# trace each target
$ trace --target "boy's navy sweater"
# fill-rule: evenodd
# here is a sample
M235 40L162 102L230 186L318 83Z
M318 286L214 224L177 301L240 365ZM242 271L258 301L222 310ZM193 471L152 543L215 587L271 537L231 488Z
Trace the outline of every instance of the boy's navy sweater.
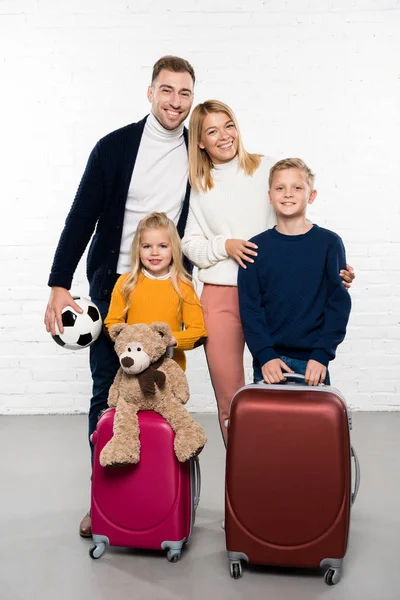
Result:
M350 296L339 275L339 271L346 268L345 250L341 238L332 231L314 225L306 234L292 236L281 234L274 228L255 236L251 241L258 245L258 255L254 263L247 263L247 269L239 269L238 281L240 312L246 342L253 356L261 365L281 355L304 360L313 359L327 366L330 360L334 359L337 346L344 338L351 307Z

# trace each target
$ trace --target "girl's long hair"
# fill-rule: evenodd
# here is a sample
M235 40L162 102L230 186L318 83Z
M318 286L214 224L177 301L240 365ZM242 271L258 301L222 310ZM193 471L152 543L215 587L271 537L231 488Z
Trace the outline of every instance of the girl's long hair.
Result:
M201 137L203 122L206 116L211 113L224 113L234 124L237 131L238 149L238 166L250 177L259 166L262 154L250 154L244 149L237 120L233 112L229 106L217 100L207 100L206 102L198 104L194 109L190 118L189 127L189 181L194 190L207 192L214 187L212 172L213 164L205 149L200 149L199 144Z
M180 238L175 225L168 217L165 213L157 212L153 212L148 215L139 222L137 229L132 242L131 261L131 272L123 284L122 291L125 301L125 308L122 315L126 314L130 306L130 297L137 284L140 273L143 265L140 260L140 251L141 235L145 230L163 228L167 230L168 235L171 246L172 255L171 268L171 282L179 297L178 313L180 311L184 300L178 282L181 281L187 284L194 290L192 278L183 266L183 258Z

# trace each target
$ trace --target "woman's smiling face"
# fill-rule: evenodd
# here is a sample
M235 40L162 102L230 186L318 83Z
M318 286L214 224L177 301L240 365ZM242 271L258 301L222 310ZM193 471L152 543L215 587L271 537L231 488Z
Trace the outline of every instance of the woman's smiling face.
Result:
M201 135L198 144L200 148L205 150L210 158L213 164L223 164L230 161L236 156L238 149L238 133L234 123L227 114L220 112L215 113L210 113L205 116L202 126Z

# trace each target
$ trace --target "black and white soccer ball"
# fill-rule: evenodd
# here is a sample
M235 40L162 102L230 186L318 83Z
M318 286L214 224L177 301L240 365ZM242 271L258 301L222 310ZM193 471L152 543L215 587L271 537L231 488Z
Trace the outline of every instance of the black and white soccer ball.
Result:
M83 309L83 313L79 313L69 306L65 307L62 311L62 320L64 332L60 333L56 324L57 334L52 336L56 343L65 348L71 350L77 350L85 348L91 345L100 335L102 328L102 321L100 313L96 305L87 298L81 297L73 297L76 303Z

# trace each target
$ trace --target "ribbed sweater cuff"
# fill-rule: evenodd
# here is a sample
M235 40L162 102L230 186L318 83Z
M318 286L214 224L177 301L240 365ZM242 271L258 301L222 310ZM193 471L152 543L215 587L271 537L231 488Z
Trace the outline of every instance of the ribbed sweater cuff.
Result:
M177 341L177 348L184 351L187 350L191 350L195 348L198 341L203 338L207 337L205 331L204 331L203 335L199 335L193 336L193 332L191 335L187 335L185 330L177 332L172 332Z
M57 273L51 273L48 280L48 286L51 287L61 287L70 290L72 283L72 277L68 275Z
M257 359L259 362L261 367L266 363L270 361L271 360L278 358L278 356L274 349L272 347L268 347L266 348L265 348L257 354Z
M310 360L314 360L322 364L327 368L331 359L331 358L324 350L320 349L316 349L312 351L310 356Z
M227 258L228 256L225 245L226 241L228 238L222 236L218 236L215 241L215 249L218 255L218 259L219 257L223 258Z

